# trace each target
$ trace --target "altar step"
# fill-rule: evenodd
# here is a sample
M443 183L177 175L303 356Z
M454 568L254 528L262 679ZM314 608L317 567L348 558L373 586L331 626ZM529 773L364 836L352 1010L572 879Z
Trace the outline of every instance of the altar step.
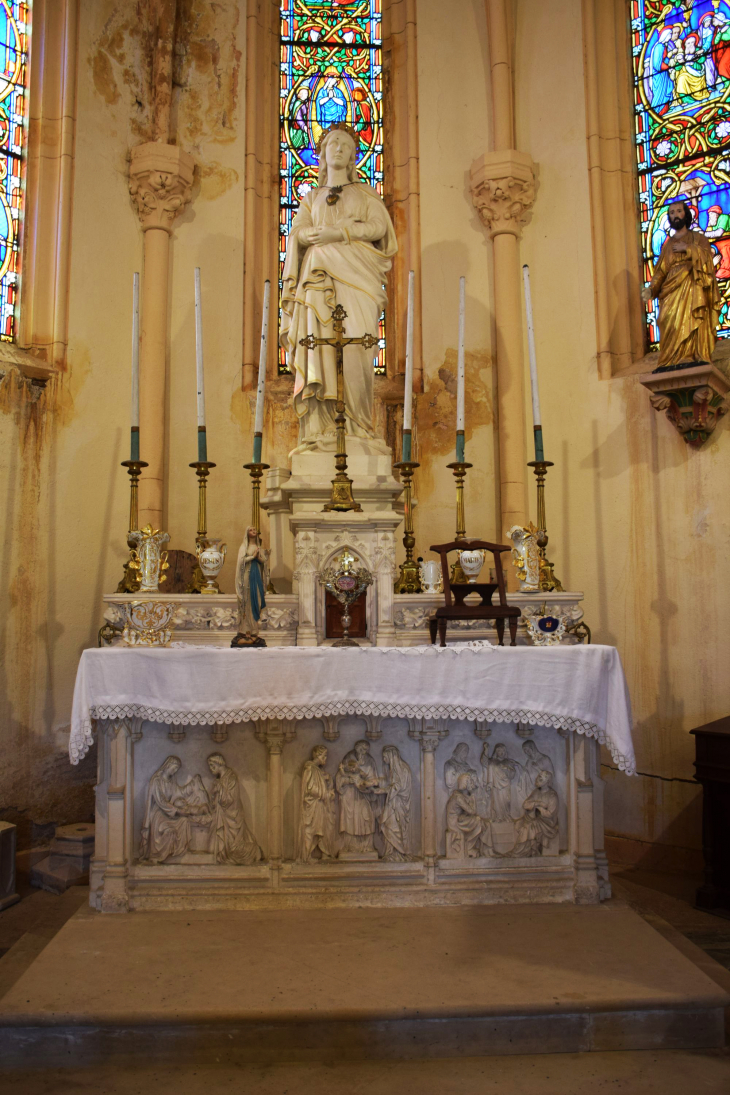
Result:
M250 912L156 912L103 916L82 908L64 927L0 1001L0 1062L6 1069L27 1066L31 1060L47 1067L90 1067L133 1059L179 1067L224 1059L230 1065L407 1058L474 1057L480 1055L566 1053L614 1050L703 1049L724 1046L724 1015L730 996L683 954L625 905L613 900L601 906L486 906L431 909L350 909Z

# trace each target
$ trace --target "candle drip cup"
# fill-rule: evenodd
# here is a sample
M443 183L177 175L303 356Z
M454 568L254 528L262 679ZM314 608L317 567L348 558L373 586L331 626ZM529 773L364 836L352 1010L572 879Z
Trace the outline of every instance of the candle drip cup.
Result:
M554 466L553 462L543 460L529 462L528 466L533 468L537 481L537 541L539 560L539 590L547 592L562 592L564 588L554 573L554 566L547 558L548 533L546 527L545 484L548 468Z
M130 511L127 544L130 551L129 557L124 566L124 575L116 589L116 593L134 593L138 592L141 582L139 557L138 559L136 548L136 542L132 537L132 533L138 531L138 485L141 470L149 466L147 462L136 460L122 461L122 466L126 468L130 478Z
M399 566L400 573L394 585L394 594L422 593L421 573L419 565L413 558L415 546L415 537L413 533L412 496L412 482L413 474L420 464L412 461L402 461L393 465L394 470L400 471L404 487L404 531L403 542L406 554L405 561Z

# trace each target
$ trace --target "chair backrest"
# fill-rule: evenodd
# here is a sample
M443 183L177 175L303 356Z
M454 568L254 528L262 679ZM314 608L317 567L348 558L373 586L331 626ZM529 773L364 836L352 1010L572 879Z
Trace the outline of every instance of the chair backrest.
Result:
M453 603L449 573L448 554L453 551L473 550L477 549L489 551L493 556L500 602L501 607L507 607L505 582L501 559L501 552L511 551L511 545L501 545L485 541L473 539L472 540L462 539L439 545L431 545L430 550L440 555L446 606L451 607Z

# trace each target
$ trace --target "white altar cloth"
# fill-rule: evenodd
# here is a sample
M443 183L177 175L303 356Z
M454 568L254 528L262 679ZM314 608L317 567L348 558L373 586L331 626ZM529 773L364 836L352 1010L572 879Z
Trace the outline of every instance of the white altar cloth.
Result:
M374 715L411 718L444 718L550 726L590 736L607 746L619 769L635 775L630 702L618 651L610 646L496 647L485 642L446 647L376 648L285 647L247 650L180 644L161 649L115 647L83 651L75 684L69 751L72 763L78 763L92 744L93 720L136 718L170 725L208 725L237 723L269 718L302 719L336 715Z

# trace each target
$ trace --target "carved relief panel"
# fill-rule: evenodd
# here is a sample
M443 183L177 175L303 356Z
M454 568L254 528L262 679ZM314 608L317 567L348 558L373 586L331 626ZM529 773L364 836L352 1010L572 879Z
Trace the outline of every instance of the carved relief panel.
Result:
M513 724L492 724L488 732L482 727L478 738L469 723L452 723L450 735L442 745L437 770L437 794L436 805L442 855L449 859L497 858L506 860L558 855L568 847L567 804L567 741L549 728L518 728Z

